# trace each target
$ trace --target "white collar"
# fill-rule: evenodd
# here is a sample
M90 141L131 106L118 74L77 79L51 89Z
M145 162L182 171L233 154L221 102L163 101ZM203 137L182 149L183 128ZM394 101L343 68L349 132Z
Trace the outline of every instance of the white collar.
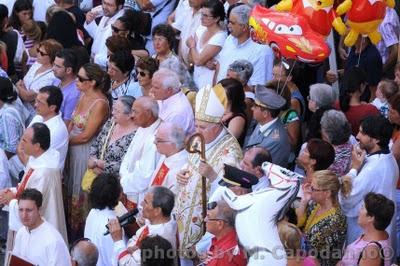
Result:
M178 92L163 100L159 101L159 102L161 106L166 106L164 105L168 106L172 104L177 104L179 102L178 99L180 96L181 98L181 94L184 94L180 91L178 91Z
M207 144L205 144L205 147L206 151L211 148L223 137L227 134L227 132L225 128L223 126L222 130L218 136L211 142Z
M169 169L172 163L178 161L183 160L188 157L188 152L184 149L170 156L165 158L164 163Z
M262 134L263 133L278 119L278 117L274 119L261 126L261 124L259 130Z
M49 148L48 150L43 153L43 154L36 158L30 155L27 165L26 164L26 169L33 168L33 169L46 168L55 169L59 168L59 153L56 149Z
M246 45L250 42L252 42L252 40L250 36L249 37L246 41L240 44L239 43L238 39L237 38L232 36L233 38L234 43L236 46L236 47L240 48L238 47L242 47Z
M161 122L161 120L159 117L155 122L148 127L145 128L141 127L138 128L138 132L136 133L142 132L148 134L151 132L153 132L157 129Z

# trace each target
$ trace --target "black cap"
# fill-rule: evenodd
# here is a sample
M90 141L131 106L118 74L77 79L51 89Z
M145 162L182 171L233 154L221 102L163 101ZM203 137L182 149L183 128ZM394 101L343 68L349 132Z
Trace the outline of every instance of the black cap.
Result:
M245 188L249 189L254 185L258 183L258 178L254 175L247 172L226 164L224 164L224 175L220 181L219 182L220 185L225 186L236 186Z

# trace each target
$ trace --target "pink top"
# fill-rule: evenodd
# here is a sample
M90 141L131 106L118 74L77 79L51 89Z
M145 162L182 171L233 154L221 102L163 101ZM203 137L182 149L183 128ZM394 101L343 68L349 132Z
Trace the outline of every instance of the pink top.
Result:
M362 240L362 236L349 245L346 249L345 254L340 263L341 266L350 266L357 265L357 264L360 254L367 245L377 245L368 241L366 241ZM392 252L391 244L388 237L388 239L386 240L376 241L381 244L385 256L385 260L384 265L386 266L390 266L391 264L391 250ZM371 256L374 255L379 255L380 253L378 254L371 254Z
M316 265L315 260L315 258L310 256L306 257L305 257L303 261L303 266L314 266Z

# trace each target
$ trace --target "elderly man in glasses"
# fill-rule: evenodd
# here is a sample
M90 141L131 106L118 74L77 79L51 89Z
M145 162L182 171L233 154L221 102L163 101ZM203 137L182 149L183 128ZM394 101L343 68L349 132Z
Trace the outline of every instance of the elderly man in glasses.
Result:
M146 194L141 204L142 206L142 217L146 220L146 224L137 230L136 234L128 241L128 245L126 246L123 240L123 232L117 219L111 219L108 225L109 230L114 243L114 253L116 254L118 261L118 265L141 265L141 245L143 240L148 236L153 236L158 235L169 241L175 250L176 244L177 225L171 214L174 207L175 200L175 196L171 190L161 186L154 186ZM170 256L175 258L175 253L168 253L166 254L160 254L160 256ZM144 254L146 254L146 250L143 250Z
M215 236L211 239L211 245L205 258L202 258L207 265L247 265L244 250L238 246L238 238L234 226L234 211L229 207L225 201L219 201L217 202L211 202L207 204L206 230Z

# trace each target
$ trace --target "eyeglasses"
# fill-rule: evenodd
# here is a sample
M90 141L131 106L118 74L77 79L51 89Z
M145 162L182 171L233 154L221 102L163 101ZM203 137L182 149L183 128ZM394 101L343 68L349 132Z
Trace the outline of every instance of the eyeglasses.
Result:
M312 192L316 192L325 191L328 189L317 189L312 186L310 187L311 191Z
M147 74L143 71L139 71L138 74L143 77L145 77Z
M172 142L170 140L166 140L156 139L154 141L155 144L160 143L167 143Z
M111 24L111 28L113 32L118 33L121 31L127 31L123 29L118 29L118 28L112 25Z
M47 56L50 55L40 50L40 48L37 48L37 53L41 55L42 56Z
M228 68L230 69L229 70L233 71L234 72L241 72L245 70L245 67L243 66L232 66Z
M80 82L82 83L83 82L92 80L89 78L84 78L78 75L77 76L77 77L79 81Z

